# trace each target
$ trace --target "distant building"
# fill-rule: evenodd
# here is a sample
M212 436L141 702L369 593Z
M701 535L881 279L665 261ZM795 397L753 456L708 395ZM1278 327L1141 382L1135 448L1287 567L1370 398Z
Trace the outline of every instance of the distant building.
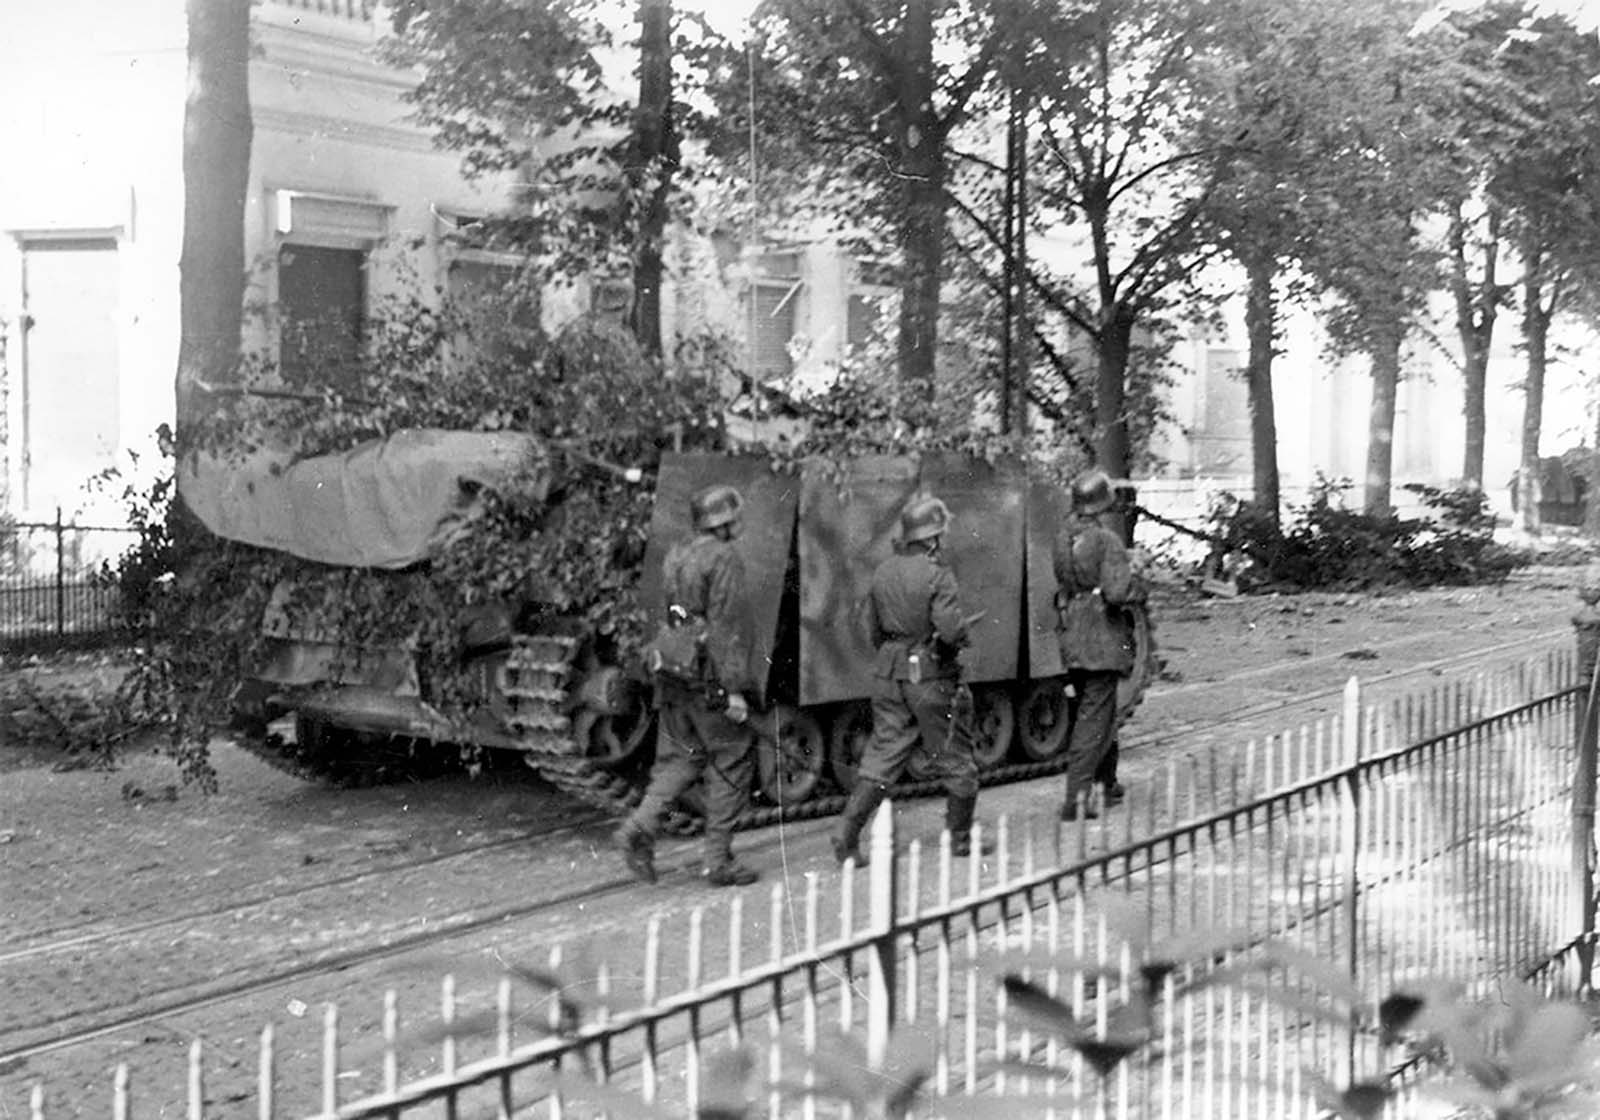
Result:
M0 58L0 345L0 511L39 521L84 507L83 480L147 444L156 425L171 418L179 332L178 279L184 188L181 172L186 65L184 0L57 0L13 6ZM246 343L273 356L289 381L324 376L357 347L378 299L404 282L465 292L511 260L461 246L460 228L515 201L513 181L466 182L455 153L437 150L402 98L415 76L375 61L381 23L372 0L259 0L253 11L255 53L250 62L254 138L244 236L253 276ZM823 383L844 355L871 335L894 280L880 262L857 258L828 243L746 248L730 236L691 240L680 231L667 250L672 274L697 278L663 292L668 328L710 327L742 341L750 374L796 393ZM1223 338L1195 339L1177 357L1186 370L1170 401L1180 424L1157 442L1162 465L1148 493L1170 492L1175 506L1217 489L1247 490L1251 468L1239 330ZM1278 418L1285 496L1294 499L1321 473L1360 480L1364 467L1368 383L1360 363L1327 364L1312 341L1297 342L1278 360ZM1460 469L1459 382L1436 354L1401 390L1394 479L1448 484ZM1507 322L1492 387L1486 484L1499 501L1516 462L1522 398L1509 387L1519 376ZM542 310L547 326L583 310L622 316L628 285L600 277L575 289L552 291ZM1546 448L1560 450L1588 433L1581 407L1556 395L1546 415L1563 419L1547 432ZM751 416L766 416L765 395L755 394Z
M187 61L184 0L56 0L9 11L0 58L0 141L8 169L0 179L0 320L5 330L3 472L9 510L37 518L82 506L84 478L147 444L156 424L171 419L179 333L178 265L182 239L182 144ZM251 343L276 353L286 377L359 344L364 316L396 277L384 247L419 240L410 262L423 285L468 283L483 257L457 251L442 234L462 218L505 205L507 184L466 183L454 154L436 150L429 135L411 123L401 96L414 80L371 59L379 32L370 0L263 0L254 8L250 79L254 134L245 233L247 260L257 263L250 300L276 310L246 323Z

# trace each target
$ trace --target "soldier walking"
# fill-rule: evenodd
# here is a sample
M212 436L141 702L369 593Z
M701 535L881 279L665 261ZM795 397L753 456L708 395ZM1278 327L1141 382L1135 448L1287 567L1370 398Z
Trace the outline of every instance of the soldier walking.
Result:
M1111 480L1103 471L1093 470L1079 475L1071 485L1073 509L1054 542L1053 563L1057 584L1058 632L1063 660L1077 697L1077 709L1068 744L1065 795L1060 818L1070 821L1099 815L1090 795L1096 778L1107 784L1108 801L1121 800L1121 787L1115 783L1116 690L1119 678L1132 671L1135 658L1133 624L1125 608L1144 599L1143 581L1133 574L1127 549L1118 535L1100 521L1114 503Z
M644 797L618 830L616 841L632 874L643 881L655 883L654 842L662 816L675 799L697 780L703 783L705 814L705 878L714 886L743 886L757 881L759 873L733 859L732 834L736 822L747 806L753 779L752 736L746 694L751 687L746 640L747 622L743 564L733 544L742 527L742 496L732 486L718 485L700 491L689 500L695 536L672 547L663 561L663 589L670 625L690 629L701 650L692 668L657 674L656 706L659 710L658 748Z
M968 620L961 615L956 578L940 554L940 542L951 520L947 507L935 497L915 499L901 515L902 550L876 568L865 605L868 634L876 650L872 698L873 734L858 767L855 783L831 839L834 855L840 863L853 856L864 866L857 847L861 831L903 769L920 739L947 791L946 822L954 855L970 856L970 836L979 786L971 726L971 704L962 702L957 655L967 640Z

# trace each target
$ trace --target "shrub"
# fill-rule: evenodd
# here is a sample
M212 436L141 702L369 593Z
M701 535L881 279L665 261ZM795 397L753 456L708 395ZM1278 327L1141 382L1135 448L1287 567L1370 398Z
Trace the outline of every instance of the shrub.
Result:
M1408 519L1392 512L1376 514L1345 508L1342 496L1353 487L1348 479L1329 480L1320 476L1309 503L1278 525L1255 505L1226 494L1209 513L1215 544L1214 557L1231 556L1239 561L1233 573L1245 590L1345 590L1400 586L1468 585L1500 581L1530 558L1493 541L1494 518L1481 491L1443 489L1419 484L1406 485L1435 515Z

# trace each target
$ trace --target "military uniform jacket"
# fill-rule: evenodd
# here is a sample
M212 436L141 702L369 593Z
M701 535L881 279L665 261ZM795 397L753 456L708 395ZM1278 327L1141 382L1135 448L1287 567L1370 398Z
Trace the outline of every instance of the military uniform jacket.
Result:
M880 679L909 680L908 656L914 652L925 659L921 678L955 677L959 672L954 653L966 639L966 625L961 614L957 582L950 568L927 552L913 551L891 557L880 565L874 573L866 603L867 635L878 652L874 665L874 675ZM950 655L942 659L933 656L936 640Z
M671 547L663 563L663 591L667 605L681 607L688 615L706 621L706 649L710 660L712 676L729 692L745 693L751 690L748 650L744 566L733 544L707 532Z
M1071 516L1054 542L1053 564L1058 586L1059 631L1063 660L1069 669L1130 672L1134 664L1134 629L1126 607L1144 600L1143 583L1132 574L1128 552L1118 536L1089 517Z

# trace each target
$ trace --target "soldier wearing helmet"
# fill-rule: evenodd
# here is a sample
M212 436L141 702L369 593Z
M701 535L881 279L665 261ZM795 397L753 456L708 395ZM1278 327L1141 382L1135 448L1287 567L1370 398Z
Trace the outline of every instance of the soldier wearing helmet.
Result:
M831 838L836 859L860 858L857 846L863 828L905 766L920 738L948 792L946 822L954 854L967 857L979 785L970 724L970 706L959 703L962 690L956 655L967 640L968 620L961 615L956 578L940 554L940 543L952 520L945 504L933 496L914 499L900 516L902 550L876 568L864 606L867 631L875 648L872 738L860 761L855 784Z
M1116 692L1119 679L1134 667L1134 633L1126 607L1144 600L1143 581L1135 577L1125 543L1101 521L1115 504L1111 479L1101 470L1089 470L1076 477L1071 486L1073 509L1054 542L1053 565L1057 583L1058 632L1063 660L1077 698L1077 709L1067 748L1066 789L1060 816L1066 821L1099 815L1090 794L1097 779L1106 787L1108 804L1121 799L1121 791L1115 780Z
M757 872L737 862L731 853L734 824L745 810L753 780L752 742L746 695L754 683L749 676L744 568L733 543L742 526L743 497L732 486L716 485L697 492L688 503L696 535L671 547L663 561L663 591L669 615L679 627L698 627L703 651L694 671L658 674L656 702L660 713L656 757L646 793L618 831L617 841L629 869L641 880L655 882L654 841L665 809L696 780L703 782L705 813L705 876L715 886L743 886L758 880Z

